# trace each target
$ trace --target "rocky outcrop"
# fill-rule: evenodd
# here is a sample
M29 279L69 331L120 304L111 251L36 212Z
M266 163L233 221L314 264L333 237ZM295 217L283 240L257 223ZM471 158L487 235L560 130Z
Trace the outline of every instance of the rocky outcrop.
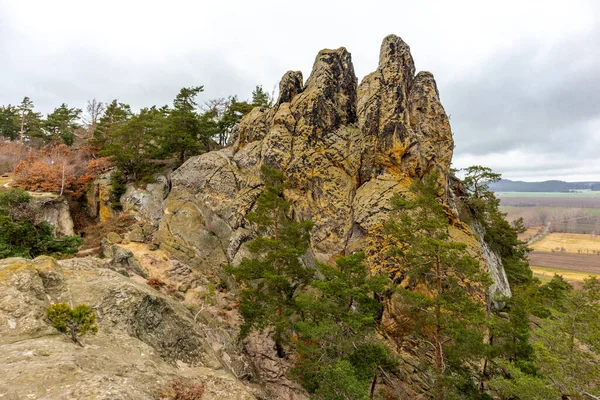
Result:
M111 171L100 176L93 180L86 194L87 212L93 218L98 218L99 221L103 222L113 217L115 213L110 204L110 200L112 188L111 177Z
M202 268L215 268L234 261L243 241L251 238L251 228L244 219L262 190L260 167L264 165L284 171L291 185L285 196L292 202L295 217L314 220L311 248L318 261L328 262L338 255L365 246L368 234L385 220L389 207L389 198L406 189L410 181L432 171L438 172L442 186L452 158L453 142L448 119L441 104L433 76L427 72L416 74L409 48L399 37L389 36L383 40L378 68L358 85L349 51L344 48L319 52L308 80L302 85L302 73L291 71L284 75L280 84L280 96L274 107L267 109L256 108L241 120L234 146L192 158L172 174L172 189L164 204L164 216L160 223L158 239L165 250Z
M187 307L151 288L104 268L99 260L91 258L66 260L59 263L47 256L32 260L14 258L0 260L0 394L7 399L40 398L55 399L80 399L99 398L122 399L156 399L164 388L174 379L192 379L205 387L204 399L254 399L250 388L242 384L236 377L251 374L250 362L237 349L230 336L210 327L202 318L198 319ZM55 302L90 305L97 315L98 334L81 337L85 347L76 346L65 336L58 333L45 318L45 308Z
M74 235L74 225L69 208L69 205L64 197L55 195L48 193L32 193L31 205L38 219L47 223L53 227L53 234L59 237L64 236L70 236Z
M141 187L133 185L128 185L126 191L121 197L120 201L124 212L134 216L139 220L150 224L157 227L163 215L163 202L169 191L169 184L167 178L163 176L158 176L155 183L151 183Z

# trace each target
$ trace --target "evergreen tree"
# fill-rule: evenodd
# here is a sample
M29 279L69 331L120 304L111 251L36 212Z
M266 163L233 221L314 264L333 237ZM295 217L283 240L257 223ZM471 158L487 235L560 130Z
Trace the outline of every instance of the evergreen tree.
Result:
M501 175L493 172L490 168L479 166L472 166L465 169L466 175L463 182L470 194L465 200L466 204L470 207L477 220L483 227L485 232L484 239L501 258L511 287L525 286L532 282L533 276L529 267L527 259L528 248L526 244L518 239L518 235L525 231L522 218L511 224L506 220L506 213L499 211L500 201L489 189L489 183L496 182L501 179Z
M236 96L228 98L228 103L218 123L219 134L218 136L220 145L226 145L227 142L235 126L237 126L243 117L251 111L254 106L244 101L238 101Z
M20 143L23 143L26 137L40 137L43 135L42 130L42 119L41 114L33 111L34 105L29 97L25 97L18 107L19 117L19 138Z
M131 180L136 181L151 173L151 168L150 159L157 151L155 144L157 139L163 134L167 120L164 110L153 107L141 109L139 114L133 115L126 120L120 122L108 131L106 142L104 149L100 151L101 155L108 156L116 167Z
M412 187L412 200L397 196L393 198L394 217L386 224L386 230L395 243L390 254L404 269L408 278L408 289L399 289L399 300L405 305L414 321L414 332L427 342L434 354L433 367L435 374L435 398L444 399L451 393L466 393L471 383L472 372L468 367L470 363L482 358L486 350L484 344L485 302L476 300L485 297L489 278L481 270L479 262L468 254L466 244L451 241L449 230L450 224L443 205L437 198L436 175L427 175L422 183L416 180Z
M89 332L93 334L97 333L98 328L95 323L96 315L90 307L82 303L73 309L67 303L56 303L46 308L46 316L51 322L53 327L70 338L75 343L82 347L79 337Z
M490 193L489 186L490 183L498 182L501 178L501 175L493 172L490 168L477 165L476 165L465 168L464 170L466 174L463 182L469 192L476 198L481 198Z
M241 295L240 308L244 321L241 332L242 338L254 329L274 328L273 336L279 357L285 357L284 344L289 337L292 328L291 317L297 313L296 293L311 282L314 271L303 264L300 258L307 251L309 244L309 232L312 227L311 221L295 221L289 217L290 203L283 198L283 191L286 186L282 172L263 167L261 171L265 180L264 192L258 197L255 210L247 215L247 219L255 225L258 237L248 244L249 251L253 254L253 258L244 258L238 267L229 270L243 285Z
M77 122L83 110L75 108L69 108L64 102L60 107L56 108L52 113L48 115L44 125L49 140L57 143L61 141L65 144L69 146L73 144L75 137L74 131L81 126Z
M526 321L516 323L521 328L508 332L521 332L530 337L530 345L524 348L525 341L511 341L511 336L499 336L498 341L511 350L503 352L494 362L498 371L490 382L490 387L503 399L547 399L552 398L575 399L581 400L600 396L600 384L596 378L600 375L600 367L597 360L600 355L600 282L595 277L585 281L582 290L575 290L561 277L556 275L551 281L543 285L529 284L525 294L517 294L516 299L522 299L522 306L528 312ZM527 329L526 325L534 325L533 330ZM529 323L534 318L534 324Z
M102 149L106 144L112 132L118 129L131 118L133 114L129 105L123 103L119 103L116 99L107 105L102 116L99 117L94 134L92 142L97 148Z
M299 312L298 320L294 325L297 337L297 361L292 373L309 393L318 399L359 398L369 398L380 368L391 369L395 366L388 354L388 350L376 339L376 328L383 305L374 296L383 293L387 288L388 278L381 276L371 276L363 261L365 257L363 253L357 253L346 257L342 257L337 260L336 267L321 264L319 268L322 278L313 281L309 290L297 296L296 302Z
M7 106L0 106L0 136L10 140L15 140L19 135L19 113L17 107L11 106L10 104Z
M271 102L268 93L267 93L263 90L262 86L256 86L255 90L252 93L252 100L251 104L256 107L257 106L263 108L268 108L271 106Z
M188 156L209 150L210 144L210 137L201 130L201 126L197 112L196 96L203 91L203 86L196 87L182 88L179 93L175 98L173 108L170 112L165 132L161 139L160 146L165 154L176 154L180 165L183 164Z

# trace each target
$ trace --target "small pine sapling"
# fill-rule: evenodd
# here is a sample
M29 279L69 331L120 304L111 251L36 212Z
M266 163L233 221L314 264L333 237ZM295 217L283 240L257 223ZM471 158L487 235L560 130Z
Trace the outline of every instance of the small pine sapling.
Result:
M78 337L90 332L94 335L98 330L95 322L96 316L93 310L85 304L81 304L74 308L65 303L57 303L46 308L46 316L51 322L53 327L70 338L75 343L82 347L83 346Z

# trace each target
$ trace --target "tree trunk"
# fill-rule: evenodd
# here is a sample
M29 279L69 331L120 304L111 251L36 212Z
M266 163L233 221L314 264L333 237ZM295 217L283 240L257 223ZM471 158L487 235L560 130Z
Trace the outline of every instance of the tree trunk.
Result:
M377 372L376 372L372 380L370 390L370 399L373 399L376 385L377 383ZM376 367L379 368L379 365Z
M436 389L437 393L436 397L438 400L442 400L444 397L441 383L444 367L442 343L441 308L438 302L435 311L435 336L434 338L435 354L436 384ZM437 291L437 296L441 296L442 292L442 280L440 263L438 255L435 258L436 279Z
M80 342L76 336L76 327L75 323L72 322L70 326L70 336L72 341L77 344L81 347L84 347L81 342Z
M25 112L26 111L22 110L21 121L20 138L20 144L23 144L24 138L24 128Z
M63 161L62 172L61 187L60 196L62 196L64 191L65 177L65 164Z

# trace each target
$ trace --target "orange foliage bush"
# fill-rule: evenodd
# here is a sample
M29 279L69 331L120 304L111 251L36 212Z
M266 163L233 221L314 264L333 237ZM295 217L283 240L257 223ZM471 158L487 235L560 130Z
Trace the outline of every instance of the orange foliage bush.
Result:
M88 148L83 148L76 151L71 150L67 145L49 145L42 148L38 151L29 151L25 159L17 163L14 169L14 186L33 191L61 193L76 198L84 194L90 181L103 172L107 171L111 166L108 158L92 158L92 153Z

